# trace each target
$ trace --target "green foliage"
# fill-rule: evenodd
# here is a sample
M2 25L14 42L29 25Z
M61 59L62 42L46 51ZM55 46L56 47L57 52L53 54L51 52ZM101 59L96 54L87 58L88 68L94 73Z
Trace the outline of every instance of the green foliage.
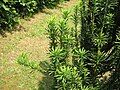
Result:
M76 19L79 19L79 7L77 6L75 6L75 11L72 16L69 11L64 10L62 14L62 19L57 23L55 22L55 18L49 21L48 27L47 31L48 30L50 42L51 43L49 44L53 46L50 46L50 55L51 63L49 71L49 74L54 77L54 89L61 90L93 90L97 90L97 88L95 89L95 87L91 88L93 87L87 83L89 83L89 77L88 79L89 73L89 72L87 68L85 66L84 60L86 60L88 56L88 51L87 51L83 48L80 47L79 40L78 41L79 37L78 29L79 24L79 20ZM69 29L68 26L69 19L73 20L73 25L72 29ZM73 62L72 65L67 62L70 60ZM71 17L73 18L70 18ZM72 31L73 30L75 31Z
M66 65L63 66L59 66L56 70L55 75L56 80L57 78L57 83L60 83L55 87L60 89L57 90L78 90L76 89L81 87L81 76L80 78L76 67L64 66Z
M112 57L110 58L114 60L113 64L112 62L112 67L114 67L114 71L113 71L110 81L109 79L109 83L108 81L103 87L105 87L105 90L109 89L113 90L111 89L119 89L120 81L119 83L120 79L120 73L119 75L120 71L119 69L120 67L120 33L117 34L117 39L116 44L115 51Z
M49 39L51 40L50 44L50 48L53 49L55 49L56 45L57 47L58 40L57 42L58 37L56 36L58 36L58 32L57 27L55 21L55 19L53 17L49 22L48 29L47 30L49 33Z
M59 65L59 62L63 62L65 55L66 57L66 53L63 49L57 48L56 49L51 51L50 56L52 60L52 63L54 63L54 65L57 65L57 62ZM65 61L64 60L64 62L65 62Z
M10 28L15 25L18 21L17 19L19 19L15 16L17 16L17 13L14 7L13 8L11 3L10 5L8 0L3 0L1 1L0 2L0 30L3 29L7 28L6 27Z
M102 73L104 73L108 71L113 69L113 67L112 63L114 63L116 59L112 59L113 56L114 58L114 51L116 51L115 47L117 46L115 45L117 32L116 28L117 26L115 22L116 14L115 10L118 4L118 1L116 0L105 0L107 1L101 0L90 0L88 1L82 0L81 15L81 21L82 25L81 30L81 46L83 47L90 52L88 58L85 62L87 65L89 71L90 69L91 73L90 73L92 77L91 80L94 85L98 82L97 77L98 75L102 75Z
M18 17L32 16L35 12L39 11L39 9L41 9L46 6L48 6L52 7L56 5L60 2L62 1L60 0L1 0L0 3L0 30L3 29L3 30L7 28L8 30L8 28L12 28L14 26L18 23ZM67 0L62 0L65 1Z
M115 20L116 16L116 12L115 10L118 4L117 0L105 0L107 1L101 0L82 0L80 6L75 6L73 15L70 15L70 12L65 10L62 15L62 19L57 23L55 18L52 18L49 22L47 30L49 34L50 44L50 61L51 61L48 73L53 77L54 82L54 86L53 90L119 90L120 88L120 73L120 69L119 71L120 65L120 36L118 22L117 25ZM28 66L34 69L38 69L38 65L37 63L28 61L27 54L23 54L18 58L18 62L23 65ZM70 18L72 21L73 26L70 29L68 24ZM110 75L110 76L105 74L109 71ZM67 62L72 61L71 64ZM81 26L80 28L80 24L82 24Z
M37 62L33 61L29 61L28 54L27 53L23 53L17 58L17 62L22 65L29 67L36 70L40 70L39 64Z
M81 41L81 45L84 47L86 47L86 49L91 50L89 49L93 50L91 49L95 50L94 48L96 47L93 45L93 41L92 39L91 41L92 37L97 36L95 35L99 33L103 33L108 36L109 36L108 41L104 47L108 47L106 45L110 43L112 44L113 43L112 39L113 40L112 32L114 31L115 26L114 22L115 23L114 21L115 13L114 11L116 6L117 6L117 0L113 0L104 2L104 0L99 0L101 1L97 0L90 0L89 2L83 1L82 0L83 6L81 10L81 14L82 26L81 30L82 34L81 34L83 39ZM88 45L89 43L88 49L86 45ZM90 47L92 48L89 48Z
M67 21L70 16L70 11L68 10L64 10L63 9L62 14L63 19Z
M75 6L73 15L69 15L70 13L66 11L64 11L62 15L62 19L57 23L55 22L55 18L52 25L50 26L54 28L50 28L49 26L51 22L50 20L48 27L50 37L49 35L50 39L52 43L50 47L54 46L54 50L50 48L50 53L51 65L49 70L50 74L50 75L54 77L54 86L55 90L110 90L119 89L119 84L120 86L119 79L120 81L119 75L120 61L119 63L120 57L120 37L118 33L119 29L118 25L117 25L115 20L116 16L116 12L115 10L117 6L118 8L118 1L116 0L105 0L107 1L101 0L82 0L80 4L80 6ZM69 18L70 20L69 16L73 18L71 19L73 24L72 28L68 28ZM50 38L53 34L54 35L56 43L51 40L54 40ZM110 77L109 75L105 76L106 72L110 72ZM55 33L50 34L51 31L55 31ZM72 60L72 64L67 63ZM101 78L105 79L101 82L100 80ZM80 24L82 24L81 26L80 28Z
M73 32L73 37L75 37L75 41L73 46L78 47L80 47L79 40L80 42L79 38L79 34L78 36L79 27L78 29L79 25L79 19L80 21L79 11L80 7L79 9L79 5L76 5L74 8L74 14L72 16L72 20L74 25L73 30L72 34Z

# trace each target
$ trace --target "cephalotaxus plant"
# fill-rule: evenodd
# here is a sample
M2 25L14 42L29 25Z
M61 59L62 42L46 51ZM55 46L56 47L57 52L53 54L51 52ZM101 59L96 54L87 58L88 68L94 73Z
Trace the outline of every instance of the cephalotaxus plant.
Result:
M114 0L110 0L112 1L106 0L108 1L100 0L91 0L87 1L83 0L82 2L83 6L82 4L81 14L82 12L81 16L81 20L82 26L81 30L82 34L80 35L82 35L82 39L81 44L82 46L89 50L91 49L92 50L96 50L94 49L95 47L91 39L92 39L92 36L101 32L102 29L103 33L105 33L105 35L109 36L109 41L105 46L104 47L108 44L109 46L108 48L110 49L111 47L111 45L109 45L109 42L112 44L112 39L113 37L110 32L113 32L114 30L114 14L113 10L115 9L117 3L116 2L118 1ZM89 46L86 45L90 44L89 45Z
M70 11L68 10L62 10L62 18L67 21L68 21L68 20L70 17Z
M81 77L80 78L76 67L73 67L64 65L62 66L63 65L59 66L56 70L55 76L57 80L58 83L57 88L59 90L78 90L78 88L80 88L82 83L81 80L82 82Z
M113 69L111 73L111 78L110 76L109 81L102 85L102 89L107 90L119 90L120 89L119 85L120 87L120 81L119 83L120 79L120 33L118 33L116 37L117 37L115 44L114 48L115 46L114 54L113 52L112 56L110 56L112 64L111 62L111 66Z
M97 77L98 75L106 72L107 71L112 70L112 66L111 65L113 61L112 61L111 57L113 56L115 49L114 42L115 44L116 38L116 32L117 34L115 27L116 27L115 22L115 9L117 5L117 0L105 0L107 1L101 0L82 0L81 17L81 24L82 22L81 31L81 47L83 47L90 52L88 56L88 58L89 59L85 60L85 64L86 63L88 68L91 72L91 77L93 81L93 85L97 84Z
M49 34L50 44L50 50L54 49L55 51L55 47L56 47L58 43L57 38L58 40L58 30L56 25L55 18L51 18L51 20L49 21L47 30Z
M69 15L67 11L64 12L62 16L64 18L57 25L57 33L53 33L57 36L56 41L57 39L57 44L53 50L51 50L51 58L50 56L51 62L51 66L52 74L54 77L55 84L55 88L58 90L99 90L98 87L102 90L110 90L110 87L105 88L104 85L110 81L114 81L113 80L107 79L109 81L100 81L100 78L104 78L103 77L106 72L110 72L110 74L114 73L115 70L115 76L117 75L119 76L117 71L118 71L120 65L119 62L120 57L119 52L119 44L116 45L116 40L120 41L119 40L119 35L117 40L116 36L117 30L115 30L115 26L116 27L114 18L116 16L114 11L117 4L117 0L110 0L112 1L106 0L107 1L101 0L82 0L80 10L78 6L75 7L73 17L72 15L73 25L72 29L68 29L68 17ZM73 63L68 65L67 60L71 60L72 58ZM79 27L78 23L82 24L81 25L81 32L80 32L78 27ZM119 87L119 79L115 78L118 83L114 85L118 85ZM73 57L71 58L66 58L68 57ZM80 11L81 13L78 12ZM78 20L80 19L81 21Z
M89 85L89 78L88 80L89 71L86 67L85 62L83 62L87 59L88 53L85 49L79 47L81 46L77 46L78 44L78 24L79 22L75 20L79 19L78 16L79 18L78 12L79 14L78 6L76 6L74 10L75 10L74 15L76 15L71 17L73 17L72 19L74 23L73 27L74 31L75 29L74 34L71 34L71 29L68 28L69 15L67 11L63 11L65 12L62 14L63 19L61 19L57 25L58 26L55 31L57 31L57 33L55 32L53 32L56 37L57 45L51 44L49 45L52 45L56 48L51 49L50 52L50 57L51 63L49 71L50 73L54 78L54 89L61 90L91 90L95 89L90 86L92 85ZM71 64L68 63L68 60L71 60L76 61ZM52 37L50 33L52 31L49 31L49 37ZM51 41L54 39L50 39ZM52 27L51 29L48 30L52 30ZM72 58L67 58L70 57ZM56 26L55 24L54 26ZM77 37L76 35L77 33ZM77 41L77 45L76 43Z
M67 25L67 23L66 19L62 19L59 23L58 27L59 25L59 34L60 46L61 48L64 47L64 42L63 41L64 37L63 39L64 35L65 35L69 33Z
M80 20L80 17L79 8L80 10L79 5L76 5L74 8L74 12L72 16L72 19L74 26L72 29L72 33L71 31L73 38L74 36L75 40L74 45L76 46L73 46L77 48L80 47L80 42L79 44L80 40L80 37L78 33L79 32L80 32L79 28L80 28L79 24Z
M53 86L54 90L56 85L57 87L58 82L57 84L57 78L56 80L55 74L57 69L61 64L65 64L66 63L65 56L66 58L66 54L63 49L62 49L58 47L56 47L56 48L51 50L50 53L50 60L51 62L49 70L49 75L53 77L53 82L54 80L53 84L54 82L54 88Z
M79 74L82 79L82 84L85 85L89 83L89 80L87 76L90 74L87 68L86 67L85 61L88 57L88 51L87 51L83 48L79 49L74 49L73 54L73 58L74 56L73 61L73 65L76 66L79 71Z
M49 74L53 76L55 75L55 70L56 72L57 67L59 67L59 65L64 64L66 63L65 56L66 58L66 54L63 49L56 47L56 48L51 50L50 55L51 66L49 70Z
M66 59L69 55L70 50L71 52L71 45L73 44L74 38L75 37L72 37L70 33L70 29L68 28L69 24L68 26L68 20L70 16L69 13L70 15L70 11L68 11L64 10L62 15L62 19L60 20L58 24L59 36L59 41L60 47L64 49L66 53Z

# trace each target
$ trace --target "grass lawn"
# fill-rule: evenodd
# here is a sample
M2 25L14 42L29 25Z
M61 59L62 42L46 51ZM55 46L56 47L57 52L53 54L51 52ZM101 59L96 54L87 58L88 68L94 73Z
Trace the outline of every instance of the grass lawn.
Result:
M70 1L57 6L56 8L52 9L43 9L43 11L38 13L28 20L20 20L20 24L16 29L16 30L10 33L5 32L6 36L7 37L4 37L0 36L0 90L41 90L50 90L50 85L48 84L52 82L46 78L45 79L45 75L38 71L34 70L31 69L31 68L20 65L17 63L17 59L19 55L24 52L28 53L29 59L32 60L33 60L39 63L42 61L42 62L47 61L49 61L49 57L47 53L49 52L49 41L47 37L47 32L45 28L47 28L47 23L49 19L51 16L55 16L59 19L61 16L61 9L70 9L79 2L77 1L79 0L70 0ZM44 83L47 79L47 81L46 85L44 84L45 89L40 88L40 83Z

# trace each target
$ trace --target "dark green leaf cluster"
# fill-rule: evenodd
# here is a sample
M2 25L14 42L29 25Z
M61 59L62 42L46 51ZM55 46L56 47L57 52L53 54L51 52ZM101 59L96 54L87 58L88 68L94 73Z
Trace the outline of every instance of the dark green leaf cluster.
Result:
M90 69L91 80L94 85L98 83L97 79L99 75L104 76L105 72L110 71L111 73L115 72L117 65L112 64L120 61L119 60L118 58L120 58L119 52L120 52L118 47L120 46L115 43L117 40L117 36L119 31L119 27L118 23L116 19L119 19L118 16L120 14L118 11L120 10L119 8L119 4L120 2L117 0L82 0L81 15L81 22L82 24L81 31L80 35L81 33L81 46L90 52L88 58L85 62L87 65L89 71ZM111 87L108 86L108 87L113 89L110 89L111 90L114 90L114 86ZM107 89L104 88L104 90L109 90ZM116 83L118 83L117 81ZM119 88L118 86L117 88Z

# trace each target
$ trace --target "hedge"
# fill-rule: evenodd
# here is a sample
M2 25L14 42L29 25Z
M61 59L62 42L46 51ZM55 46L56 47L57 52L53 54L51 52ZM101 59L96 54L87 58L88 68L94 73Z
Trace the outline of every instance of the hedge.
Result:
M10 28L11 28L17 24L18 22L18 17L22 17L29 16L33 15L34 13L46 6L52 7L53 6L57 5L59 2L64 1L69 1L67 0L1 0L0 3L0 30L4 30Z

